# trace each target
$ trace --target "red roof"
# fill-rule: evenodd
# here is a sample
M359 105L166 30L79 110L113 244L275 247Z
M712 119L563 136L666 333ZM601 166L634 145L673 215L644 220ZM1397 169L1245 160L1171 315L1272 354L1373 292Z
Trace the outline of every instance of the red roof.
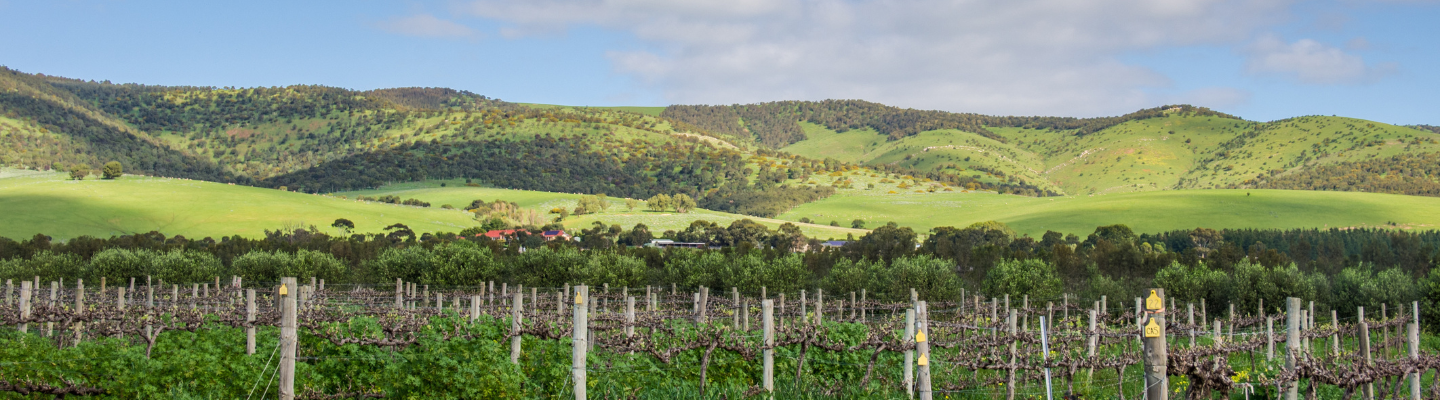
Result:
M499 239L505 237L514 236L517 230L491 230L483 234L483 235L492 239Z

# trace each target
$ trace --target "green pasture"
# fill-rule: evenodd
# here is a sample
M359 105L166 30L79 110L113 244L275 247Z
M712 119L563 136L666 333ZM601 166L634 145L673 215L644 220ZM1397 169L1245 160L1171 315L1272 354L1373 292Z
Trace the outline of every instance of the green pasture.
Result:
M473 225L471 216L460 211L392 205L244 186L181 179L157 178L129 175L117 180L88 179L74 182L62 173L16 173L0 179L0 237L25 238L41 233L60 239L88 235L102 237L155 230L170 235L182 235L192 238L232 236L262 237L265 230L314 225L329 233L339 233L329 226L336 218L346 218L356 223L356 232L380 232L387 225L402 223L419 232L456 232Z
M543 213L555 208L574 210L582 194L561 193L466 186L462 180L445 180L395 184L372 190L336 193L336 195L352 198L361 195L369 196L394 195L403 199L412 198L432 203L432 208L447 204L462 209L476 199L492 202L496 200L515 202L522 208L534 209ZM594 214L572 216L562 222L566 227L575 230L589 228L597 221L610 225L618 224L627 229L643 222L656 235L666 230L683 230L696 220L705 220L728 226L732 222L744 219L750 219L773 229L788 221L698 209L685 213L669 211L659 212L646 210L643 200L635 210L627 209L622 198L610 198L610 209ZM792 222L800 226L802 232L811 237L844 239L849 233L861 237L867 230L849 228L847 219L842 227ZM442 181L447 186L441 187Z
M1269 190L1176 190L1105 195L1037 198L984 192L886 193L875 191L847 190L827 199L802 205L778 217L784 220L797 220L803 217L819 221L863 219L872 228L891 221L923 231L939 226L963 227L976 222L994 220L1006 223L1018 232L1038 237L1047 230L1084 235L1103 225L1126 224L1137 232L1155 232L1178 229L1211 228L1247 228L1268 229L1386 227L1405 230L1423 230L1440 229L1440 198L1352 192Z

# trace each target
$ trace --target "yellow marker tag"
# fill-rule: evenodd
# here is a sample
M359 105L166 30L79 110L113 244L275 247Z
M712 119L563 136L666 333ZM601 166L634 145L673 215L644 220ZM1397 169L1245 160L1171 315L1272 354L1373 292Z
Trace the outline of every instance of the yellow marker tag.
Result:
M916 333L915 340L918 343L923 343L927 341L927 337L925 333L922 331Z
M917 361L917 364L921 366L927 366L928 364L928 354L921 354Z
M1161 328L1156 322L1154 318L1150 318L1148 323L1144 326L1144 333L1145 337L1150 338L1159 337L1161 333Z
M577 293L575 299L575 304L579 305L580 304L584 304L583 298L581 294Z
M279 289L279 295L283 296L288 295L288 290L286 285L282 283L282 284Z
M1157 294L1156 290L1151 290L1149 295L1146 300L1146 310L1161 310L1163 307L1163 301Z

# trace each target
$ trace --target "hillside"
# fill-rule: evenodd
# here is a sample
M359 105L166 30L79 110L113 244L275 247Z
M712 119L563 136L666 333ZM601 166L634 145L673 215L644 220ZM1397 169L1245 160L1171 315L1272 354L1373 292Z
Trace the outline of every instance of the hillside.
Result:
M1440 153L1440 135L1422 126L1407 127L1343 117L1311 116L1256 123L1194 106L1169 106L1108 118L1003 117L901 109L857 101L826 101L822 102L783 102L730 106L671 106L661 115L732 134L754 136L758 142L792 154L874 167L889 166L975 178L986 190L1029 195L1091 195L1179 189L1258 188L1372 191L1433 196L1440 177L1432 169L1416 166Z
M686 193L703 204L759 216L775 215L799 203L828 196L830 189L822 187L756 187L751 180L757 170L745 141L737 141L655 115L656 108L531 106L501 101L472 93L440 88L404 88L361 91L319 86L238 89L232 88L122 85L22 73L6 69L0 79L12 93L0 101L0 165L37 170L65 169L81 162L96 166L112 160L120 161L130 172L304 191L314 193L373 188L392 183L438 179L472 179L495 187L649 198L656 194ZM106 137L93 139L90 131L101 131ZM798 160L813 167L813 160Z

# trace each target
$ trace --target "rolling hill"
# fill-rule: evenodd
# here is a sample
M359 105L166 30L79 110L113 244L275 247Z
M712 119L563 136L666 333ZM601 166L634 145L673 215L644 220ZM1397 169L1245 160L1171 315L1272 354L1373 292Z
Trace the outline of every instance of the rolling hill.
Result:
M1335 116L1307 116L1269 122L1255 122L1191 106L1168 106L1111 118L1075 119L1040 117L1002 117L900 109L861 102L785 102L730 106L671 106L662 115L701 126L726 129L729 116L735 116L736 132L753 134L759 142L775 144L779 150L811 158L830 159L870 166L895 166L967 176L989 183L1017 183L1035 188L1034 192L1073 195L1104 194L1182 189L1249 188L1360 190L1407 194L1433 195L1440 178L1434 171L1411 165L1421 159L1440 157L1440 134L1421 126L1409 127ZM1365 181L1395 180L1395 173L1407 176L1403 183L1367 185ZM1350 175L1343 183L1329 182L1330 176ZM1035 194L1013 186L1002 192ZM713 115L728 116L719 121Z

